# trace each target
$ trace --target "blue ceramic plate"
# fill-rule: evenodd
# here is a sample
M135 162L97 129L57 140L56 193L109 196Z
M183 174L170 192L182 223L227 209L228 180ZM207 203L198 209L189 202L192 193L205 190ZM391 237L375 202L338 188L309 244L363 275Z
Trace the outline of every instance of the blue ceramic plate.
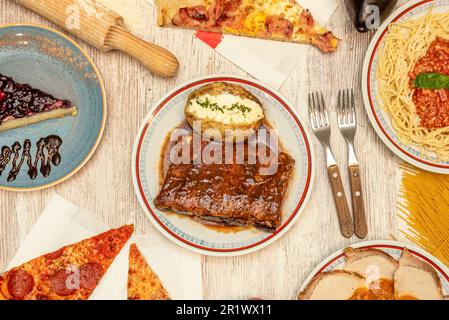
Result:
M106 114L106 99L103 83L96 67L92 61L82 49L73 41L58 31L41 26L23 24L0 26L0 74L9 76L19 83L28 83L33 87L51 94L57 98L70 100L78 109L78 115L74 117L70 116L60 119L56 119L0 133L0 146L11 146L16 141L23 145L24 139L29 139L32 144L31 153L34 162L37 141L50 135L56 135L62 137L62 144L60 148L61 162L59 166L52 166L51 174L46 178L39 172L36 180L31 180L27 173L29 167L25 164L14 182L7 182L8 174L12 167L11 163L7 166L0 179L0 189L15 190L36 190L51 187L67 179L74 174L89 160L99 143L105 126Z

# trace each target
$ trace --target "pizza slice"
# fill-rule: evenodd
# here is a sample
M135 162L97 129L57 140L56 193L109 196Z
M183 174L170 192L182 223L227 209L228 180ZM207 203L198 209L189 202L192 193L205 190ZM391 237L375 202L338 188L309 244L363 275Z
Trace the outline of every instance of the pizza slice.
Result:
M34 259L0 275L0 299L13 300L84 300L88 299L116 257L132 234L134 229L131 224L120 228L111 230L80 242L63 247L56 251Z
M0 74L0 132L37 123L51 119L60 118L68 116L76 116L78 112L77 108L73 106L71 102L66 100L57 99L51 95L40 90L33 88L29 85L15 82L12 78Z
M132 244L130 247L128 281L128 300L170 300L169 296L158 277L153 271L147 263L145 259L136 245Z
M282 41L311 44L317 47L324 53L336 51L339 41L332 33L328 31L314 19L309 10L303 8L294 0L273 0L269 1L259 0L155 0L158 8L158 25L163 26L170 26L190 28L208 31L226 33L243 36Z

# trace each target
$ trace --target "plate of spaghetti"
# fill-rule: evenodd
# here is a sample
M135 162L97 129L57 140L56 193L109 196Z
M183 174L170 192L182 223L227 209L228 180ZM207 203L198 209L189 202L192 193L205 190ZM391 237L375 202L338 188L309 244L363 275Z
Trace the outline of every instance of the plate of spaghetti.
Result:
M393 13L377 32L368 49L363 68L362 87L365 107L372 125L383 142L398 156L409 163L425 170L449 175L449 0L421 0L408 3Z

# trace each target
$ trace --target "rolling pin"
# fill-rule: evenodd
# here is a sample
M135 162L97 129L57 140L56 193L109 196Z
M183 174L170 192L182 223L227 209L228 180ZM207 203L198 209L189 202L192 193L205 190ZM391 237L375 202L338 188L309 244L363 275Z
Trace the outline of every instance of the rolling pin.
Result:
M125 26L124 19L119 15L93 0L15 0L21 5L48 19L68 32L82 39L91 45L104 52L114 50L118 50L126 53L139 61L147 68L156 74L165 77L173 77L176 73L179 67L179 63L176 57L169 51L161 47L143 40L131 34Z

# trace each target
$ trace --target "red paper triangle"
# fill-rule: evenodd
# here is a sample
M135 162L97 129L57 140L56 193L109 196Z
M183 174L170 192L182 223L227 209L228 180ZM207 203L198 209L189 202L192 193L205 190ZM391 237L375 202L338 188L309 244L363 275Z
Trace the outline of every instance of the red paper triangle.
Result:
M200 30L195 33L196 38L200 39L211 47L215 49L217 48L217 47L221 42L223 38L223 34L221 33L209 32Z

